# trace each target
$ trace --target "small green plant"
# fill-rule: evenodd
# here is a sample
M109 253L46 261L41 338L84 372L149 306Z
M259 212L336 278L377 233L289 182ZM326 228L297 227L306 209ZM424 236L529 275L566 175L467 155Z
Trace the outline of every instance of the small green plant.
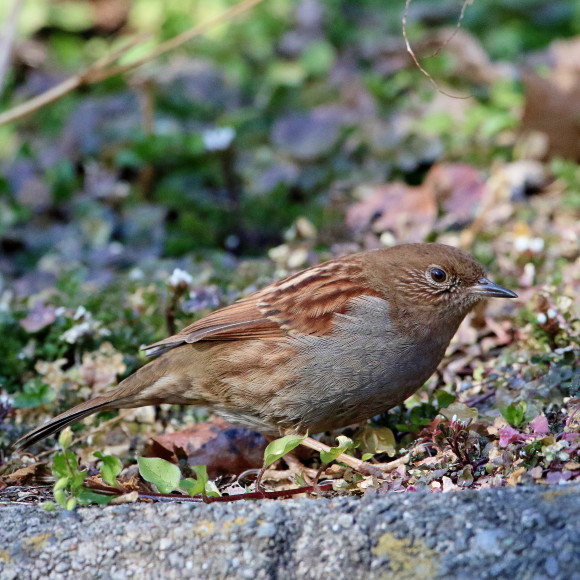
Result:
M213 481L210 481L207 473L207 469L205 465L195 465L190 468L195 473L195 478L188 477L180 481L180 488L188 492L190 496L201 494L210 497L218 497L221 495Z
M112 487L120 487L117 481L117 477L122 470L123 466L121 460L114 456L109 456L105 455L101 452L94 452L93 456L101 460L100 473L103 480Z
M56 392L49 385L45 383L39 378L34 378L27 381L24 385L21 393L18 393L14 398L14 407L19 408L32 408L40 406L40 405L53 402L56 398Z
M338 445L329 449L329 451L320 451L320 459L324 465L336 460L338 456L344 453L348 453L356 448L357 444L347 437L340 434L336 439L338 441Z
M300 445L307 436L292 435L288 435L271 442L266 448L264 452L264 468L268 467L276 461L293 450Z
M500 406L500 411L503 417L512 427L517 428L522 426L526 419L526 415L527 405L525 401L521 401L514 404Z
M59 436L59 444L63 451L56 452L53 459L52 472L56 480L53 490L54 497L58 505L68 510L74 510L78 505L99 504L107 504L115 497L101 494L91 490L84 485L86 471L80 469L77 456L72 450L68 449L72 441L72 431L66 427Z
M190 467L195 477L183 478L180 470L178 466L163 459L159 458L151 458L139 457L138 460L139 471L142 478L155 485L159 492L164 494L168 494L178 489L182 490L192 496L199 494L210 497L217 497L221 495L218 490L214 482L210 481L207 473L207 469L205 465L197 465Z

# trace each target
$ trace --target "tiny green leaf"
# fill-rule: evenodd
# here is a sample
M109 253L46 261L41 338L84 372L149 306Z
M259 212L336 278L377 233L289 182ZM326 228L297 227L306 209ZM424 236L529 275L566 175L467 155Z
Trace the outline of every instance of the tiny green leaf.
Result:
M329 451L320 451L320 458L323 464L327 464L337 459L338 456L355 446L352 440L345 436L341 435L336 438L339 444L335 447L331 447Z
M206 484L209 479L209 477L207 473L207 467L204 465L194 465L190 467L193 471L197 479L203 482L204 486Z
M59 436L58 441L59 444L62 449L67 449L71 445L72 441L72 431L70 427L66 427L66 428L62 430Z
M100 472L103 480L108 484L115 487L119 485L116 478L120 473L123 466L121 460L114 456L105 455L101 452L98 451L93 453L95 457L101 460Z
M62 507L66 507L67 500L67 496L63 490L55 490L57 491L53 491L53 494L54 498L58 504L58 505Z
M435 393L437 404L440 409L448 406L455 402L455 396L443 390L437 390Z
M513 427L517 427L521 426L525 419L527 405L525 401L520 401L518 403L500 407L500 412L506 421Z
M111 502L116 496L111 495L107 495L93 491L87 488L83 487L79 491L77 495L77 499L83 504L92 504L105 505Z
M154 484L161 493L170 493L179 487L181 476L178 466L160 458L152 458L138 457L138 463L140 475L147 481Z
M267 467L297 447L307 436L292 435L288 435L271 442L266 448L264 454L264 465Z
M66 488L69 483L69 478L67 477L62 477L57 480L55 484L53 489L54 491L58 491Z
M204 465L195 465L191 467L195 474L198 482L202 483L203 485L202 493L207 496L216 497L221 495L218 490L214 482L210 481L207 472L207 467Z
M207 469L205 465L195 465L190 467L195 475L195 479L189 478L180 481L180 487L186 491L191 495L204 494L205 492L206 485L209 479L207 473Z
M210 497L220 497L221 495L216 485L213 481L208 481L205 486L205 495L206 495Z
M41 508L46 512L50 513L56 511L58 505L51 501L46 501L41 504Z
M204 483L198 480L191 478L187 478L180 480L179 488L187 493L192 496L204 493L205 489Z
M191 467L196 477L197 478L187 478L180 481L179 487L191 496L201 494L209 496L221 496L214 482L210 481L207 473L207 469L205 465L195 465Z

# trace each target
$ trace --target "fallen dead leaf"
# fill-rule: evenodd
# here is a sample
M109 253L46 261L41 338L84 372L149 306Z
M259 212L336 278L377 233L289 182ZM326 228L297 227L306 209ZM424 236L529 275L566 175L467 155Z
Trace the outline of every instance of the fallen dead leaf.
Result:
M221 475L239 474L249 469L262 467L264 450L267 445L266 439L258 433L242 428L232 426L223 419L215 417L211 420L177 432L153 437L150 443L145 450L144 456L153 456L176 462L175 448L183 450L187 456L187 460L190 465L206 465L210 477L214 478Z
M428 186L413 187L399 182L387 184L377 185L364 185L357 188L357 195L362 199L347 210L346 221L348 227L356 233L361 233L370 230L378 234L389 232L393 233L398 242L421 242L431 232L437 216L437 206L433 190Z
M39 481L44 480L51 475L48 467L46 463L35 463L16 470L13 473L0 477L0 480L7 485L12 485L21 486L39 482Z
M45 306L43 302L37 302L29 312L27 316L20 321L20 326L29 333L35 333L56 321L56 308L53 306Z

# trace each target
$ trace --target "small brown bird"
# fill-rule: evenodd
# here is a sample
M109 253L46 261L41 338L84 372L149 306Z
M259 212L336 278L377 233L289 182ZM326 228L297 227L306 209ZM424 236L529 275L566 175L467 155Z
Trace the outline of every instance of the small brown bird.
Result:
M16 441L15 447L24 448L97 411L167 403L204 406L232 422L269 435L319 433L362 421L399 404L416 391L433 374L460 322L479 301L489 297L515 298L516 294L489 281L481 265L472 256L456 248L434 243L401 245L342 257L301 271L209 315L172 336L145 348L152 354L162 354L121 382L116 388L70 409Z

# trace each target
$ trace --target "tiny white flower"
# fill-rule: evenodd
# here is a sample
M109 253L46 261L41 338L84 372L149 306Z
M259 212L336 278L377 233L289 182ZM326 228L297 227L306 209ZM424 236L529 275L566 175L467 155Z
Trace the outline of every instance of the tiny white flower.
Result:
M66 331L62 334L61 339L70 344L76 343L83 335L88 334L91 330L91 326L89 322L83 322L72 327Z
M133 267L130 271L128 276L130 280L135 281L143 280L145 277L144 271L137 267Z
M380 238L380 242L382 246L386 247L390 247L396 244L396 239L391 232L387 231L386 231L381 234Z
M190 274L183 270L179 268L175 268L168 281L169 287L175 288L181 285L189 286L193 282L193 278Z
M73 316L73 320L78 320L83 317L87 314L87 311L85 307L81 305L81 306L78 307Z
M113 256L116 256L122 254L123 250L123 244L117 241L114 241L109 244L109 250Z
M551 308L547 310L547 314L548 318L555 318L557 314L557 312L553 309Z
M9 405L11 406L13 400L8 393L4 391L0 391L0 405L8 406Z
M538 323L543 324L545 324L547 321L547 317L544 313L540 313L537 315L537 319Z
M544 248L545 243L543 238L538 237L534 237L536 238L532 238L529 242L529 249L533 252L537 252L535 253L542 251Z
M530 247L530 239L526 236L517 236L514 241L514 243L515 247L518 252L523 252L529 249Z
M214 128L203 131L202 137L205 148L209 151L218 151L227 149L231 144L235 136L235 130L231 127L224 127L220 128Z

